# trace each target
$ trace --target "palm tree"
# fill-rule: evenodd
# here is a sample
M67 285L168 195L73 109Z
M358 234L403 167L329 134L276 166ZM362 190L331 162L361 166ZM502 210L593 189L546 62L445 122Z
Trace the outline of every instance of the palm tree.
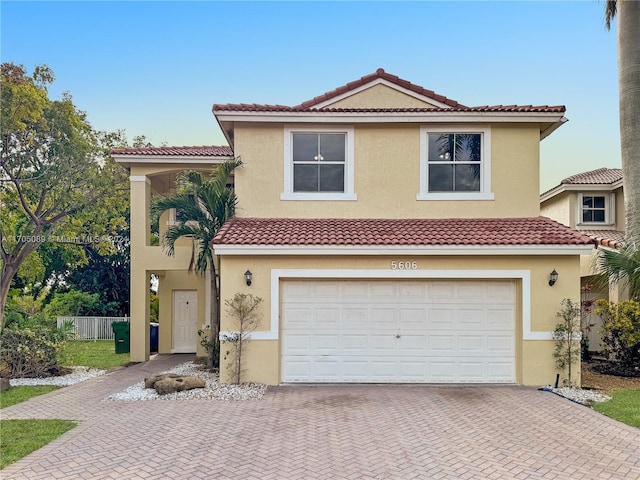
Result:
M620 118L621 156L624 184L627 232L640 232L640 2L632 0L607 0L605 7L605 23L609 30L612 20L617 17L617 37L618 59Z
M219 292L217 282L216 261L211 242L223 224L234 215L238 199L233 189L227 186L227 181L234 170L242 165L241 159L235 158L221 163L207 179L201 172L191 171L182 172L178 177L178 194L156 200L152 207L153 214L158 216L166 210L176 209L176 223L169 227L164 234L162 240L167 255L174 255L176 241L184 236L192 240L192 253L188 270L203 275L210 270L211 294L211 335L210 339L216 346L219 338L220 326ZM219 366L219 346L210 353L212 366Z
M603 286L606 290L609 280L614 284L621 282L626 284L629 288L629 294L632 299L640 300L640 252L638 248L640 244L640 237L637 235L628 235L624 245L620 250L600 250L596 259L597 271L603 274Z

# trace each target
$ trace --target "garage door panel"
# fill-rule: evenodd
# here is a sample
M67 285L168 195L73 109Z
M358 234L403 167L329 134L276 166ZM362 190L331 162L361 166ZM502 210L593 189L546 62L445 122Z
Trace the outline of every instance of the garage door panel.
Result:
M399 355L417 355L424 356L428 349L428 340L427 335L423 333L419 334L403 333L399 341Z
M398 350L398 344L397 340L395 336L387 335L382 335L374 333L370 334L371 342L371 353L374 355L385 355L396 354Z
M503 354L508 355L515 354L515 344L514 339L512 335L488 335L487 338L487 352L494 355L499 354Z
M399 307L399 325L401 330L414 329L418 328L425 329L427 325L427 314L424 307L420 308L407 308Z
M492 330L513 330L514 328L513 320L515 317L515 311L513 307L507 307L505 308L492 308L487 310L487 329Z
M456 309L456 316L457 324L466 329L480 329L485 328L488 322L487 319L488 315L485 307L477 306L471 306L466 308L460 308Z
M398 315L398 311L394 308L381 308L371 307L370 312L371 323L373 331L397 331Z
M341 338L340 345L341 343L343 353L346 355L356 355L354 354L367 355L370 351L370 344L368 335L358 334L344 334Z
M439 308L427 307L427 315L428 327L431 329L450 329L455 323L456 312L450 308Z
M356 329L362 331L366 331L370 328L369 309L363 306L355 306L353 307L343 307L341 311L343 322L351 329Z
M455 336L450 334L449 335L443 334L445 335L428 335L428 349L431 355L452 355L456 353L456 340Z
M396 298L398 297L398 287L397 283L393 282L376 282L370 284L370 298L375 301L375 299Z
M460 335L458 338L459 353L463 355L476 354L482 355L487 349L487 344L486 337L482 335Z
M282 320L282 382L407 382L430 383L513 383L515 379L515 285L508 281L451 281L447 280L387 281L362 280L354 281L283 281Z

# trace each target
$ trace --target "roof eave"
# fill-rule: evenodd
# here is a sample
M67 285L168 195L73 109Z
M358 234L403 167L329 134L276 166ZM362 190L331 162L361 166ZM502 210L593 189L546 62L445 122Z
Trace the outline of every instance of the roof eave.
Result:
M612 191L623 186L623 179L612 183L587 183L581 184L577 183L567 184L561 184L545 192L540 195L540 201L541 203L551 199L560 194L566 192L585 191L598 192L596 191L607 192Z
M338 123L419 123L423 122L428 123L438 122L443 123L493 122L500 123L537 123L552 124L541 132L541 138L544 138L567 121L563 114L556 112L505 112L495 111L491 112L477 111L465 112L457 111L445 112L441 111L433 112L331 112L315 111L311 112L281 111L246 111L214 110L214 114L219 123L240 121L245 122L254 122L325 123L329 122Z
M563 244L541 245L255 245L233 244L213 244L216 255L357 255L396 255L400 254L415 255L480 255L484 256L489 255L589 255L595 248L593 244Z

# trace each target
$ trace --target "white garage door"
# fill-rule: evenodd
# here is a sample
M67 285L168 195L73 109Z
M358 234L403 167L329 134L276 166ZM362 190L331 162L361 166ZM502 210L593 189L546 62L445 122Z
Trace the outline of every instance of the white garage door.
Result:
M515 286L513 281L463 280L391 280L293 281L282 282L282 382L295 382L506 383L515 383Z

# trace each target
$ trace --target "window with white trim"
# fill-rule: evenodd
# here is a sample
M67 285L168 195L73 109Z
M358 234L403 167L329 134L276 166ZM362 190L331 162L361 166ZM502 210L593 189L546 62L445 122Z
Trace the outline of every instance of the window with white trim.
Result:
M421 127L420 150L420 191L417 197L420 200L490 200L494 198L491 187L490 131L489 127L475 128L453 126L449 127L426 127Z
M609 193L595 192L587 192L578 194L578 225L611 225L615 217L614 212L614 204L615 196Z
M356 198L353 189L353 128L338 127L334 128L321 127L317 128L300 128L286 127L285 135L284 169L285 173L284 184L285 190L280 198L287 200L351 200Z

